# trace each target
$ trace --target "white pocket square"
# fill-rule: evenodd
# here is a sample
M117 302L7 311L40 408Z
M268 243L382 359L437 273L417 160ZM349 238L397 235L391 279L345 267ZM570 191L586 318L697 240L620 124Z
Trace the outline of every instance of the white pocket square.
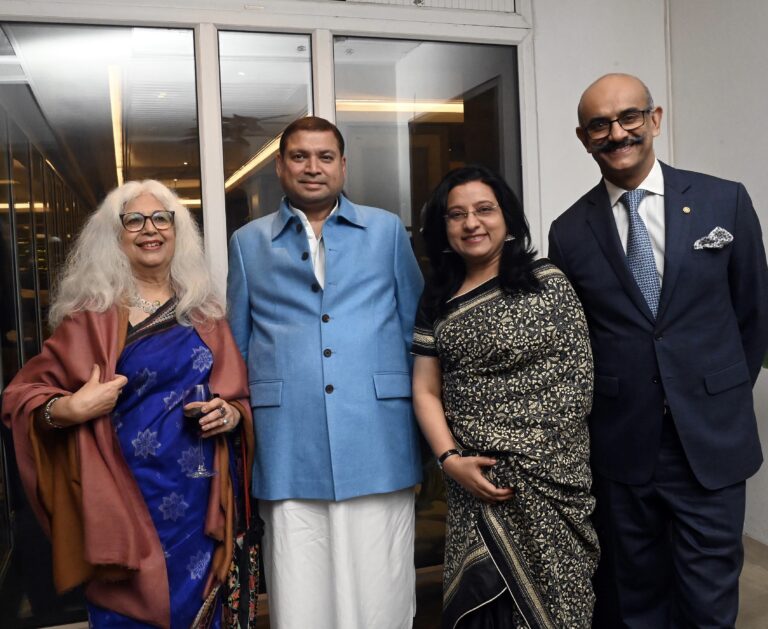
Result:
M731 243L734 238L728 231L721 227L715 227L709 234L695 241L693 247L695 250L710 249L720 249Z

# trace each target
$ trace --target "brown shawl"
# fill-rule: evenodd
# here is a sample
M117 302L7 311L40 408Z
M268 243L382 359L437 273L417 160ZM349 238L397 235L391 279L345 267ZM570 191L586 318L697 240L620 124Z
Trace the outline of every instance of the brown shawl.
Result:
M88 380L93 363L100 365L102 382L115 377L115 366L124 345L127 328L127 312L114 307L104 313L81 312L65 319L45 343L40 354L27 362L3 393L2 421L12 428L19 473L32 507L52 543L54 585L60 593L86 582L86 595L90 602L162 628L170 627L170 599L164 556L158 537L140 491L123 456L109 416L104 416L66 430L42 430L35 424L34 413L54 395L73 393ZM214 356L210 387L240 410L250 466L254 447L246 368L225 320L218 320L195 328ZM218 473L212 485L204 532L220 542L214 555L209 583L224 580L232 553L234 501L225 439L217 439L214 466Z

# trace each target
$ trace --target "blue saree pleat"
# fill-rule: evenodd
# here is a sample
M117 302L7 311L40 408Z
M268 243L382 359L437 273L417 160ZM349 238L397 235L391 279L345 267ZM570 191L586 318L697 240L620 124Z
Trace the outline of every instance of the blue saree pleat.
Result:
M129 379L112 414L117 436L126 460L140 488L163 546L170 589L171 628L188 629L203 601L203 590L209 571L215 543L203 533L211 478L193 478L190 474L197 468L199 461L198 439L195 424L183 416L183 392L193 385L207 383L213 362L213 355L193 328L176 325L142 337L128 344L119 358L116 371ZM110 628L149 626L95 605L89 605L89 618L92 626ZM203 453L206 466L210 469L213 463L213 442L203 439ZM218 627L220 614L215 614L213 627Z

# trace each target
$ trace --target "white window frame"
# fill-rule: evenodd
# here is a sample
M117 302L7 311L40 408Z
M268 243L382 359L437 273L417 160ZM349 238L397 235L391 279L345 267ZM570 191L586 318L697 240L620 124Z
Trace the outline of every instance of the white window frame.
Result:
M333 38L339 35L517 46L519 98L523 201L535 245L540 250L543 243L538 151L531 0L517 0L515 14L491 12L296 0L216 0L217 8L211 8L212 0L173 0L173 6L157 6L157 0L135 0L128 5L122 0L78 1L0 0L0 20L11 21L187 28L194 29L200 147L201 184L204 213L206 255L215 279L224 286L227 272L227 251L218 49L218 30L233 30L310 34L312 47L313 112L335 122Z

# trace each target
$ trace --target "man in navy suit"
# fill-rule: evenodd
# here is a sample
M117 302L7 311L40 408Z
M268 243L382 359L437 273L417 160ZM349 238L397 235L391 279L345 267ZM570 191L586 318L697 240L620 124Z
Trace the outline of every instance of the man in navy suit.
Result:
M578 108L577 136L600 167L604 179L554 222L549 233L549 258L567 274L584 305L590 329L595 365L595 393L590 425L596 511L595 522L604 555L596 578L597 600L594 626L657 629L668 627L734 627L738 607L738 580L743 561L742 536L745 502L745 480L758 470L762 458L751 394L768 344L768 275L760 225L744 185L670 167L656 160L652 142L659 134L663 109L654 105L647 87L633 75L609 74L595 81L582 95Z

